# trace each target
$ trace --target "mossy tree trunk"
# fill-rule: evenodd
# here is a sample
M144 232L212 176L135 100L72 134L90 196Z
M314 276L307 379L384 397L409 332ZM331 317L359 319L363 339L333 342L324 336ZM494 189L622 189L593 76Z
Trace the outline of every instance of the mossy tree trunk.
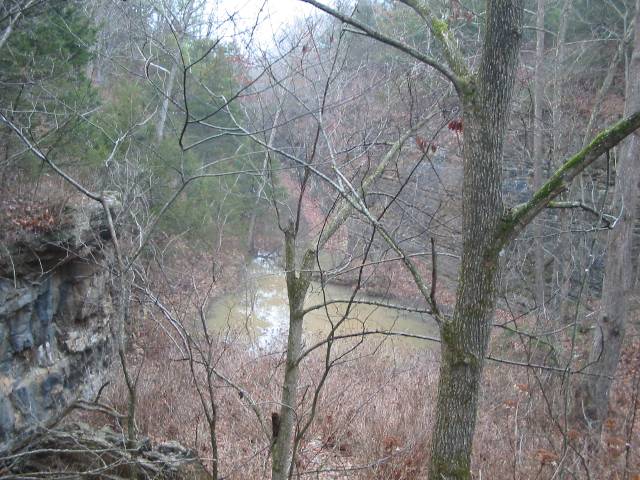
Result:
M470 479L470 458L476 418L479 388L493 317L499 273L499 251L495 246L504 211L501 189L502 155L520 43L523 6L522 0L489 2L482 60L474 85L463 94L464 120L464 169L463 192L463 245L456 304L452 321L441 323L442 353L436 410L436 422L432 438L432 449L429 479Z

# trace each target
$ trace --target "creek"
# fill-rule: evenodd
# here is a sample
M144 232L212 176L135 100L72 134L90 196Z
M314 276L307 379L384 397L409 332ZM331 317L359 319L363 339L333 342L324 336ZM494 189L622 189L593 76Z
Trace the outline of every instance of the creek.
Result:
M286 335L288 327L288 304L284 272L271 260L259 257L249 264L246 271L244 285L240 285L236 292L225 296L216 301L209 310L208 327L213 331L229 337L246 339L257 348L267 350L286 344ZM372 305L354 304L349 311L348 316L336 332L340 334L368 331L380 331L401 332L414 335L438 337L437 325L429 315ZM340 303L327 305L309 312L304 318L304 336L308 338L325 335L330 331L332 323L339 322L344 316L348 305ZM349 287L325 284L324 293L319 282L313 282L305 306L324 304L324 300L345 300L351 297L353 290ZM401 336L369 335L367 341L387 342L412 348L438 348L436 343L419 339ZM390 303L378 298L358 294L357 300Z

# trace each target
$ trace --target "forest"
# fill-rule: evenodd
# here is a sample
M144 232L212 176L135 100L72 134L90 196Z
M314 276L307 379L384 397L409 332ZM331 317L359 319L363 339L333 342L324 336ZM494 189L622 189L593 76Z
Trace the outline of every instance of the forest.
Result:
M640 480L640 0L3 0L0 4L0 478L62 478L499 480L506 479Z

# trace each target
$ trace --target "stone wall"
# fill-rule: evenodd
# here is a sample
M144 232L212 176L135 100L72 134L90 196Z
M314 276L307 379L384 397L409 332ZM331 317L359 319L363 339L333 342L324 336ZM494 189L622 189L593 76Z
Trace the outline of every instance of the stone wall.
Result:
M25 234L11 245L0 245L0 452L14 446L39 427L50 425L77 398L89 398L97 392L112 358L112 325L115 313L112 298L112 279L109 270L113 257L101 204L66 209L61 225L50 232Z

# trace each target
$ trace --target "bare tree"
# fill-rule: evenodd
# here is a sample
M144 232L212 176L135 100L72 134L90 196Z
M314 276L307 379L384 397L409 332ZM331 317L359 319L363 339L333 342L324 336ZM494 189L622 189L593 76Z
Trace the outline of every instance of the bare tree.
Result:
M37 6L42 1L34 0L16 0L14 1L9 1L0 8L0 25L4 24L0 33L0 49L2 49L17 24L26 11Z

